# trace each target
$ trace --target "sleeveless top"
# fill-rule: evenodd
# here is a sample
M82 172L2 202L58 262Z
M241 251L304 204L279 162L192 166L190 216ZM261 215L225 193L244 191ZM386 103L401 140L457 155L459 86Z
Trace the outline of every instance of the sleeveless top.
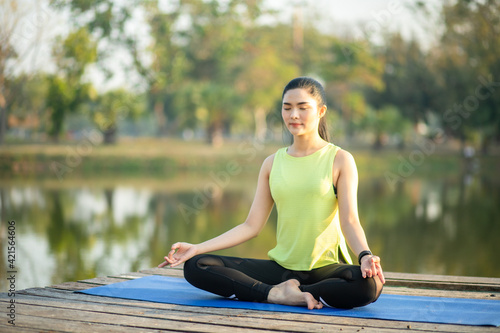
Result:
M287 153L287 147L281 148L276 152L269 178L270 191L276 205L278 218L277 225L277 245L268 252L268 257L287 269L302 271L307 271L342 261L352 263L341 230L338 215L338 204L333 185L332 174L333 163L337 152L340 148L330 143L324 147L310 155L302 157L293 157ZM339 258L340 254L344 258Z

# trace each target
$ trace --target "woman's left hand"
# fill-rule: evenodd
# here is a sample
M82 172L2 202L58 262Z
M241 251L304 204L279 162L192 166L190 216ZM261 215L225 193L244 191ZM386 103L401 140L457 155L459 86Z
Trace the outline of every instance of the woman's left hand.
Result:
M365 255L361 260L361 270L363 278L370 277L378 276L383 284L385 283L385 279L382 268L380 262L380 257L373 255Z

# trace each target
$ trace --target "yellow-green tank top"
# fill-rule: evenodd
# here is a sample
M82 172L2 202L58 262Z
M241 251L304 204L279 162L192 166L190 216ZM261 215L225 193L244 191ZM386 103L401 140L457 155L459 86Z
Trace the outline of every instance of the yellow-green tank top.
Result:
M333 188L332 169L335 157L339 147L330 143L313 154L302 157L294 157L288 154L286 147L279 149L275 155L269 179L271 194L276 205L278 218L277 225L277 245L268 252L268 257L288 269L302 271L307 271L341 261L339 255L348 263L352 263L339 224L337 199Z

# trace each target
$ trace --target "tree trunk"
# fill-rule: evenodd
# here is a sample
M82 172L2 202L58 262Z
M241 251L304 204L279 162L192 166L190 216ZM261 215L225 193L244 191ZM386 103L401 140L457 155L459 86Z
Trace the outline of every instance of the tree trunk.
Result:
M164 105L163 101L156 101L154 105L154 111L158 126L158 135L161 136L165 136L167 133L166 124L167 120L164 111Z
M482 140L481 141L481 154L482 156L486 156L489 154L490 138L488 135L484 135Z
M265 109L261 108L256 108L254 112L255 130L254 136L257 141L262 142L265 140L265 137L267 130L266 114Z
M105 130L103 132L103 143L107 145L111 144L115 144L117 141L117 130L116 126L112 126Z
M219 147L223 145L223 129L222 122L220 121L215 121L210 124L209 125L207 131L207 142L213 146L215 147Z
M379 150L381 149L383 145L382 140L382 133L376 133L375 135L375 139L373 145L373 149L375 150Z
M4 82L4 78L0 78L0 144L1 146L4 142L5 135L7 128L7 117L6 100L4 95L4 91L5 87L3 86Z
M3 145L6 131L7 127L7 111L5 107L0 106L0 145Z

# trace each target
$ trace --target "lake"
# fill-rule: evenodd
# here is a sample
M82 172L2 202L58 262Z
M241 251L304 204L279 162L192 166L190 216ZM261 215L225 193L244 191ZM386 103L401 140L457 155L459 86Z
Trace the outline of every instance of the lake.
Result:
M32 179L2 180L0 186L2 257L0 284L2 291L8 289L6 275L9 270L7 258L7 238L9 229L15 231L15 251L16 289L21 289L151 268L159 264L173 242L180 241L196 243L217 235L244 221L253 198L258 169L227 176L214 171L177 173L165 177L99 176L64 180L50 179ZM379 173L371 174L366 167L361 171L358 197L360 217L373 252L381 257L384 271L417 273L499 277L498 253L500 253L500 190L498 179L486 176L479 172L443 172L411 175L394 184ZM266 258L267 251L275 245L275 226L276 216L274 211L259 237L241 245L221 252L222 254ZM7 221L15 221L15 226L10 228Z

